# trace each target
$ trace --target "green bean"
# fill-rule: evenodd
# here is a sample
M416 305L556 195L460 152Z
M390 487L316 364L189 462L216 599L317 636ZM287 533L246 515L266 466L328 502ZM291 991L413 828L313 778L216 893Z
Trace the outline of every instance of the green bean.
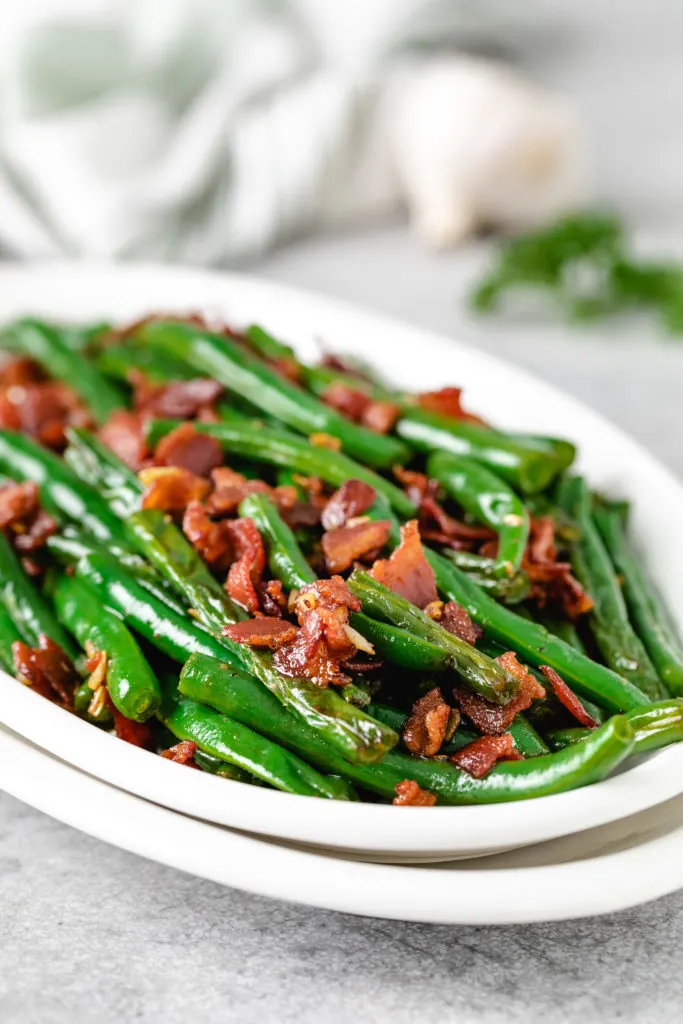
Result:
M299 758L243 724L192 700L182 698L168 702L160 716L167 728L179 739L195 742L200 749L222 760L233 764L280 790L300 795L324 797L335 799L352 799L353 795L347 783L342 780L326 777Z
M79 579L63 575L54 588L52 595L60 621L76 638L84 649L89 642L96 650L107 652L106 678L107 689L114 705L127 718L143 722L157 711L161 703L161 689L138 645L122 621L94 599L89 588Z
M74 694L73 703L74 710L87 721L91 724L110 729L113 725L113 716L109 706L105 701L98 704L91 713L90 708L94 694L88 683L85 679L77 688Z
M592 599L593 606L588 616L589 625L598 647L608 665L637 686L652 700L661 699L665 694L661 683L644 647L631 626L626 605L609 556L591 516L591 497L584 480L580 476L564 480L557 493L559 506L577 523L581 537L569 548L573 571Z
M508 650L514 650L534 666L547 665L555 669L578 694L614 713L631 710L649 703L648 698L632 683L606 667L595 662L536 623L520 617L491 598L450 562L435 552L427 550L426 555L435 572L439 590L450 600L458 602L485 631Z
M599 507L595 510L594 519L604 543L621 580L624 594L632 618L640 638L666 687L674 695L683 695L683 649L674 629L670 626L667 613L649 583L634 552L628 542L623 529L623 517L618 508Z
M48 375L67 384L79 394L94 417L100 423L105 422L114 411L126 405L121 394L99 373L93 364L82 356L80 352L66 344L56 328L34 319L25 318L15 323L1 333L0 342L10 350L31 358L40 364Z
M216 438L227 453L246 457L258 461L285 467L305 476L316 476L336 488L349 479L359 479L373 487L376 492L383 494L398 513L407 517L415 514L415 506L400 489L374 472L357 463L342 453L310 444L306 439L271 428L266 428L257 422L250 421L246 423L236 422L204 423L195 422L195 429ZM180 421L168 420L153 420L148 425L148 441L154 448L162 437L178 426Z
M15 669L14 664L14 657L12 647L13 643L22 639L21 635L8 611L0 599L0 668L4 668L8 673L13 673Z
M261 780L235 765L223 760L197 748L193 758L194 762L205 772L235 781L242 782L248 784L261 784Z
M199 330L191 325L170 322L152 321L142 326L138 332L140 340L151 347L183 360L198 370L209 374L229 390L242 396L267 413L308 435L322 431L336 437L349 454L377 467L389 467L407 460L406 447L394 438L376 434L350 422L297 386L288 382L259 360L249 355L230 339Z
M30 480L39 485L42 506L59 521L67 520L76 523L99 539L108 542L122 538L122 526L97 493L81 481L64 462L51 452L21 434L0 430L0 471L15 480Z
M7 537L0 530L0 602L11 619L22 640L32 647L38 646L41 634L45 635L61 648L73 660L76 656L76 649L69 637L57 620L50 606L42 595L26 575Z
M683 740L683 700L670 700L655 703L647 707L630 712L625 716L635 732L635 740L634 753L639 754L658 749ZM560 730L553 730L547 734L547 739L552 749L559 750L584 739L593 731L582 728L569 728Z
M144 487L136 474L96 437L89 431L83 428L69 428L66 433L69 443L64 456L67 463L79 478L98 492L116 516L124 519L132 512L140 508Z
M396 426L397 433L414 447L424 452L441 451L470 458L481 463L525 494L545 490L563 467L556 457L539 448L527 446L504 434L463 420L459 420L415 407L403 413Z
M192 379L195 375L186 363L165 355L161 352L124 342L119 344L106 346L101 349L96 360L97 366L101 373L118 380L129 383L131 370L140 372L153 383L166 383L170 381Z
M455 564L458 568L467 573L471 580L492 596L506 604L513 605L519 604L530 595L530 582L528 576L524 571L520 571L509 577L500 578L497 572L496 560L474 553L455 549L445 548L441 553Z
M529 531L529 516L523 503L513 491L494 473L484 466L463 456L455 456L446 452L433 452L427 460L427 474L438 481L449 496L474 517L488 526L498 534L499 542L494 571L498 576L509 577L519 570L525 552Z
M506 704L513 698L520 684L500 665L470 645L450 633L414 605L385 587L366 572L356 569L346 583L352 593L361 600L364 611L374 617L388 622L443 649L447 653L451 667L458 673L467 686L475 692L497 704Z

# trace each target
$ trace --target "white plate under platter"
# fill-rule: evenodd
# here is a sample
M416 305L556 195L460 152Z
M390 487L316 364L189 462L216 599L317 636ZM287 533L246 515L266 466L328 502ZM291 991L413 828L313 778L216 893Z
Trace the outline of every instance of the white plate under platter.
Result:
M0 727L0 777L6 792L57 819L120 848L212 881L259 895L357 915L440 924L496 925L570 919L614 912L660 897L683 886L683 796L631 818L569 837L482 859L419 867L361 863L338 856L316 854L205 823L149 803L72 768Z
M683 517L683 487L654 458L615 427L571 397L516 368L469 347L317 296L241 276L165 267L77 264L0 269L0 322L29 313L65 320L132 319L156 310L200 311L223 317L237 325L256 320L296 345L304 358L315 356L320 338L335 352L363 354L399 384L421 390L453 383L465 386L469 407L505 428L565 435L580 445L580 466L595 485L633 500L632 528L680 628L683 623L683 539L678 525ZM683 745L663 751L606 782L569 793L521 803L481 807L423 809L339 803L292 796L193 773L117 741L50 706L6 676L0 675L0 720L49 751L106 780L163 805L214 822L293 841L380 858L421 859L470 856L538 842L626 817L683 792Z

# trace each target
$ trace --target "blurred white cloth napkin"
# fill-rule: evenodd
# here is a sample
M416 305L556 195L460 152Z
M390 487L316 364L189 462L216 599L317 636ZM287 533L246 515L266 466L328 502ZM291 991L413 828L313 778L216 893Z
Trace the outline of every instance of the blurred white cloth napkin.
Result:
M359 169L355 151L367 145L367 113L387 68L427 46L461 43L477 36L494 39L504 33L510 8L488 0L121 0L4 0L0 36L0 247L21 256L119 256L219 264L254 254L317 223L381 211L396 199L383 167L380 140Z

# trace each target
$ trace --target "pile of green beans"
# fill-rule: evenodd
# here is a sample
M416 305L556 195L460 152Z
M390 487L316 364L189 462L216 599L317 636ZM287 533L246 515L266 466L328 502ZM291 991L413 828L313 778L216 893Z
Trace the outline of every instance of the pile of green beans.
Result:
M240 335L207 330L192 320L152 318L118 336L107 323L68 327L25 317L0 331L0 350L38 362L45 376L70 387L90 418L91 427L67 427L65 452L54 453L26 433L0 428L0 487L32 481L56 529L27 562L17 540L25 524L11 520L0 534L0 668L20 675L17 642L38 649L49 638L75 666L74 711L99 728L112 729L124 718L151 732L159 751L176 740L190 742L196 766L218 777L323 799L392 801L400 783L410 779L444 805L485 804L550 795L602 780L632 754L646 754L683 739L683 645L630 540L624 505L592 494L584 478L569 474L576 449L561 438L509 432L429 410L415 396L384 385L369 372L303 364L290 347L256 324ZM298 625L293 609L299 592L327 578L319 526L293 530L274 485L290 487L300 502L308 502L307 487L329 494L354 480L375 492L349 526L372 520L388 523L384 559L400 546L402 524L427 515L418 500L420 473L449 516L485 530L423 537L421 574L432 574L436 600L425 610L376 579L368 563L350 565L344 582L362 609L349 611L349 632L368 664L340 662L350 682L336 687L285 671L272 650L237 642L226 629L251 617L227 592L225 574L206 563L183 532L182 517L147 507L144 481L105 444L98 428L122 410L138 410L140 374L159 388L209 375L225 389L212 414L193 421L193 429L217 441L226 464L257 485L246 487L234 515L252 521L262 541L266 564L263 578L282 586L281 615ZM537 599L529 539L535 516L554 516L560 553L593 602L577 623ZM510 705L506 731L521 759L499 762L478 778L449 760L481 736L473 721L456 711L463 689L496 719ZM454 722L436 757L415 756L404 741L416 701L437 686ZM392 403L395 427L380 435L325 404L326 392L334 384L359 393L362 402ZM458 603L484 633L477 643L466 642L439 623L441 601ZM521 682L499 658L511 650L546 688L546 698L517 702ZM582 726L547 684L542 669L554 668L595 723ZM138 414L151 465L157 444L185 420L156 418L144 411ZM104 652L107 701L95 701L88 666L94 652ZM413 489L397 484L397 466L417 474Z

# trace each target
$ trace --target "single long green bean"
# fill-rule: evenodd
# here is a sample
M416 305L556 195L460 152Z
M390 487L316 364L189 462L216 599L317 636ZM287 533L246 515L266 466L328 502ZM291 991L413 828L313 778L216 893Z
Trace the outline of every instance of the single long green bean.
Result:
M98 371L92 362L83 357L80 352L66 344L57 328L35 319L26 318L16 322L2 332L0 344L12 351L29 357L39 363L48 375L67 384L78 393L93 416L100 423L105 422L112 413L125 406L124 397Z
M0 598L0 668L4 668L8 673L14 673L14 660L12 644L23 639L13 620Z
M662 699L666 693L642 643L632 628L623 595L608 553L592 518L591 511L591 496L583 477L564 478L557 490L558 505L576 523L581 535L571 546L570 553L573 571L593 600L593 606L588 615L589 625L599 649L607 664L637 686L652 700Z
M236 422L194 423L195 429L216 438L227 453L291 469L304 476L315 476L336 487L351 479L361 479L387 498L393 508L402 516L409 517L415 514L415 507L403 491L382 477L340 452L313 445L307 440L289 433L266 427L254 421ZM148 425L148 441L154 447L162 437L179 425L179 420L153 420Z
M26 575L7 537L0 530L0 601L19 633L21 639L33 647L38 645L41 634L44 634L61 648L72 660L76 657L77 651L69 636L57 620L51 607L40 592Z
M427 460L427 474L438 481L449 496L474 517L498 533L499 543L494 569L498 576L510 577L519 569L525 552L530 526L529 516L523 502L502 479L486 467L469 458L444 452L433 452Z
M450 633L414 605L385 587L366 572L356 569L346 583L352 593L361 600L364 611L373 617L389 622L442 648L448 655L451 666L474 692L497 704L506 704L513 698L520 683L500 665L470 645Z
M175 380L188 380L196 376L186 363L175 359L160 352L137 345L124 343L104 346L97 355L96 364L101 373L118 380L129 383L131 370L142 372L152 383L164 383Z
M167 728L179 739L195 742L199 748L214 756L239 767L280 790L300 795L324 797L332 799L350 799L354 797L347 783L342 780L326 777L292 753L275 744L265 736L214 710L187 698L169 701L160 716Z
M97 492L82 481L61 459L26 436L0 429L0 472L15 480L30 480L39 485L42 506L59 521L67 520L77 524L98 539L107 542L123 539L123 531L120 523Z
M395 438L376 434L350 422L294 384L289 383L259 360L249 355L230 339L199 330L191 325L153 320L141 326L138 332L140 340L151 347L184 361L201 372L207 373L229 390L242 396L267 413L308 435L322 431L336 437L349 454L374 466L385 468L407 461L407 448Z
M506 604L513 605L519 604L529 596L530 590L530 582L528 576L524 571L520 571L509 577L500 577L497 570L497 564L495 560L472 552L446 548L441 553L448 558L459 568L463 571L480 587L492 596Z
M598 664L536 623L525 619L499 604L484 592L453 564L435 552L427 550L426 555L435 572L439 590L450 600L458 602L485 631L508 650L514 650L534 666L547 665L555 669L578 694L614 713L631 710L649 703L648 697L632 683L605 666Z
M64 456L67 463L79 478L98 492L115 515L124 519L132 512L140 508L144 487L136 474L105 445L89 431L83 428L69 428L67 432L68 446Z
M107 689L115 706L125 717L143 722L159 709L161 702L161 691L157 680L134 638L121 620L93 598L92 592L83 581L63 574L53 589L52 596L60 621L76 638L83 648L89 643L97 650L107 652L106 680Z
M620 577L628 608L640 638L666 687L674 695L683 695L683 646L669 622L668 614L655 593L626 537L623 527L623 517L619 508L597 507L594 513L595 522L605 545Z

